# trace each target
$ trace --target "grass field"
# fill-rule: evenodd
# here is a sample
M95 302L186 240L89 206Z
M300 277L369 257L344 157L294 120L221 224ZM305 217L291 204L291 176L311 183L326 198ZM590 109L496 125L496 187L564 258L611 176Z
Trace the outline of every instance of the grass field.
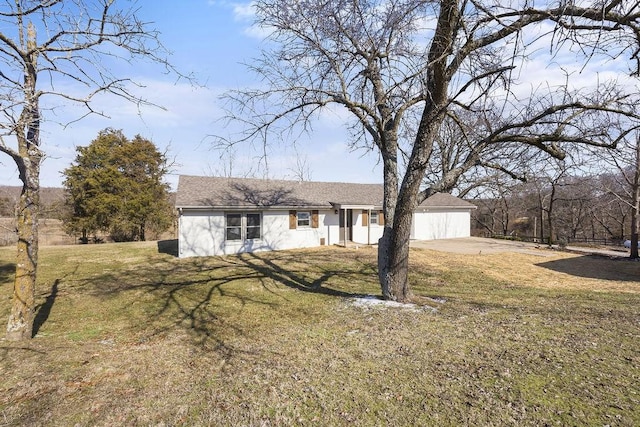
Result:
M640 426L640 262L542 251L543 256L521 254L457 255L425 250L412 250L410 282L423 304L411 307L392 307L358 304L360 294L378 294L374 249L327 248L181 260L159 252L154 242L41 248L36 338L27 343L0 342L0 425L60 426L163 425L536 425ZM0 248L0 318L6 319L9 312L14 249Z

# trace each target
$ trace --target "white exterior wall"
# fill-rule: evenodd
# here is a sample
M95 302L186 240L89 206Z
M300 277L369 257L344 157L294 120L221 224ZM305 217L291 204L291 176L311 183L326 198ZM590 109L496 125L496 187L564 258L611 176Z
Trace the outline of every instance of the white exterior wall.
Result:
M223 255L236 253L314 247L320 246L320 242L323 237L326 245L338 244L341 239L339 232L339 216L332 210L320 210L318 216L319 228L303 227L289 230L289 211L262 211L262 238L258 240L232 241L225 241L225 211L189 210L184 209L179 218L179 257ZM429 240L464 237L470 237L470 210L455 211L430 209L431 210L415 212L413 216L411 239L422 240ZM361 244L377 244L385 227L377 224L362 225L362 211L353 209L352 241Z
M337 243L338 229L338 216L331 211L319 211L318 218L318 228L306 227L298 227L295 229L289 229L289 211L272 211L267 212L263 212L263 237L262 241L267 250L274 250L313 247L319 246L323 237L326 245ZM305 209L300 211L307 212Z
M178 251L179 257L201 256L205 256L224 253L225 221L224 213L220 212L202 211L193 212L187 211L183 211L178 220L179 233L178 244Z
M323 233L322 237L326 237L326 244L329 245L337 244L340 240L339 225L339 215L332 210L326 211L319 211L319 230L323 230L324 235ZM289 231L295 231L294 229Z
M335 244L339 239L339 217L332 210L319 211L318 220L319 224L318 228L304 227L289 230L289 211L262 211L262 238L258 240L230 241L225 241L225 212L220 211L190 210L184 210L179 218L179 257L206 256L232 254L236 253L311 247L319 246L323 237L326 245Z
M431 209L428 211L423 211L415 212L413 216L411 239L420 240L430 240L454 238L466 237L470 236L470 210L460 210L456 211Z
M354 243L367 244L377 244L379 239L381 238L385 227L377 224L370 224L367 226L363 226L363 219L362 210L353 209L353 223L352 240Z

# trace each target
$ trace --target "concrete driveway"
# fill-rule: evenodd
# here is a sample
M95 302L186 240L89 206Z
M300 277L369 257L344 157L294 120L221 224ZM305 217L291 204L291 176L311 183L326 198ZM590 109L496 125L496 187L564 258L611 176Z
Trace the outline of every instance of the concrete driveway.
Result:
M512 252L523 253L540 256L552 256L553 252L546 245L526 242L474 237L467 238L447 239L438 240L422 241L415 240L410 242L411 247L430 249L440 251L465 254L486 254ZM628 251L618 251L588 248L574 247L567 247L568 251L587 254L595 254L616 257L628 257Z
M417 248L422 248L454 253L471 254L487 254L505 252L519 252L544 256L545 254L544 246L534 243L504 240L475 237L462 238L422 241L411 241L410 246Z

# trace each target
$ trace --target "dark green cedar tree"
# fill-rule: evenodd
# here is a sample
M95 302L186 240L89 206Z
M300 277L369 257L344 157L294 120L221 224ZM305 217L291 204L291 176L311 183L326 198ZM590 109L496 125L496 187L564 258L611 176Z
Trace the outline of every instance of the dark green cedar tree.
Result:
M163 182L164 175L168 172L168 163L166 155L160 152L152 142L138 135L130 141L121 130L104 129L87 147L78 147L76 159L72 165L63 172L65 177L66 203L69 212L64 221L67 232L71 234L81 234L80 240L88 243L90 236L95 238L99 234L106 233L115 241L145 241L149 230L157 234L167 230L172 225L172 211L169 201L169 185Z

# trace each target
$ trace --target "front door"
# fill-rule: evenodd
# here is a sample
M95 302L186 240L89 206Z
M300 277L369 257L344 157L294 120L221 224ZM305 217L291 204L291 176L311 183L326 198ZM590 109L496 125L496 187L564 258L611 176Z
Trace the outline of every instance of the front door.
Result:
M352 228L353 220L353 209L346 209L348 210L341 209L339 212L339 240L344 241L346 235L346 240L349 241L353 239L353 226Z

